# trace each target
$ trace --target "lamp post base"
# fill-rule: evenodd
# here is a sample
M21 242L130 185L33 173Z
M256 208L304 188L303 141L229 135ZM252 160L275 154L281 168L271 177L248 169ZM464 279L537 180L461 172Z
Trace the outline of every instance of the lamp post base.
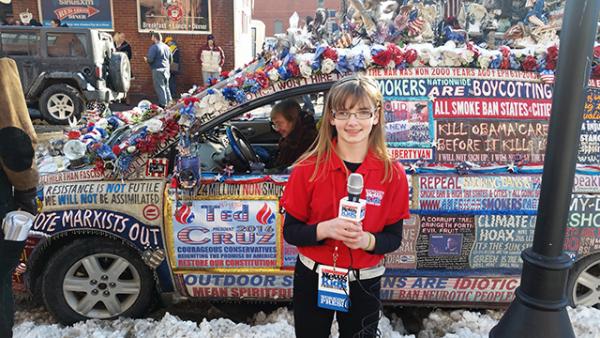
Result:
M567 312L565 307L555 310L545 310L529 305L521 299L519 290L517 290L517 295L498 324L492 329L489 335L490 338L506 338L510 337L515 338L576 338Z

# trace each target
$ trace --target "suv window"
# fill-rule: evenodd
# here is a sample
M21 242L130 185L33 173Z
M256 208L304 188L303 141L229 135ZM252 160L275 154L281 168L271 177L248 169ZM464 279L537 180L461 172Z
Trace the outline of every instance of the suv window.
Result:
M65 33L47 33L47 52L49 57L87 57L88 54L85 34Z
M39 35L34 32L2 32L0 35L0 44L2 52L10 56L35 56L39 55L38 51L39 39Z

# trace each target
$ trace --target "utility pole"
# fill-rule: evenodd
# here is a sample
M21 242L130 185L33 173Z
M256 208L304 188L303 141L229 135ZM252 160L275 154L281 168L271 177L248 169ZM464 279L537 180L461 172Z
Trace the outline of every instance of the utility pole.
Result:
M592 63L593 47L597 30L598 17L600 12L600 0L568 0L566 4L560 36L560 46L556 80L553 95L548 140L545 156L543 176L533 246L522 252L523 264L521 284L516 291L516 297L499 322L490 333L490 338L576 338L566 309L567 302L566 287L569 270L573 263L569 256L563 253L563 246L572 192L585 99Z

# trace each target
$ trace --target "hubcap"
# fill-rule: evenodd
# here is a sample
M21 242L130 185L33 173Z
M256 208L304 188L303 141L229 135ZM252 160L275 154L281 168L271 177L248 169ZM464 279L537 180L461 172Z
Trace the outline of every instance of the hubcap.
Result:
M48 100L47 105L47 109L50 115L54 118L60 120L64 120L71 116L75 111L75 105L72 99L67 95L62 93L58 93L51 96Z
M102 253L88 256L83 258L70 267L65 276L63 283L63 293L66 301L73 311L90 318L108 318L120 315L131 307L139 296L141 288L141 280L138 272L132 264L120 256Z
M600 261L596 261L590 265L583 271L578 276L573 289L573 298L575 305L594 306L598 307L600 304Z

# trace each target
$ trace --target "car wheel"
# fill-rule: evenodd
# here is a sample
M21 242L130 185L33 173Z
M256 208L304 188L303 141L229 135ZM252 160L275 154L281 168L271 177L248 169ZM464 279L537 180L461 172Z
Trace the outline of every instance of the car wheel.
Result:
M152 273L135 252L116 241L106 240L94 240L89 238L76 240L58 251L51 259L44 272L43 277L42 295L47 308L61 323L68 325L78 321L90 319L109 319L121 316L128 317L138 317L144 315L149 309L153 299L154 279Z
M45 89L42 94L39 102L40 110L44 118L49 122L55 124L68 124L69 119L73 116L77 118L80 117L84 107L84 103L78 91L74 87L64 84L55 84Z
M568 287L570 306L576 306L582 305L585 306L592 306L600 309L600 254L595 254L582 259L574 265L569 274L569 280Z
M130 64L126 54L121 52L116 52L111 55L109 66L109 72L110 82L114 90L118 92L122 92L127 93L130 87L131 73Z

